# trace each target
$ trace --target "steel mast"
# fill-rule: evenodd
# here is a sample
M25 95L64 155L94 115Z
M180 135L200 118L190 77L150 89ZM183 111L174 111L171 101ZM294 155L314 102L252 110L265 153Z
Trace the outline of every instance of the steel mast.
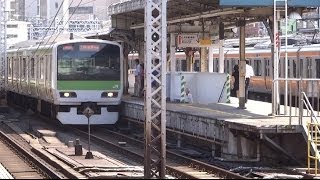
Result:
M166 171L165 169L166 161L166 58L167 48L166 44L167 26L167 11L166 13L167 0L146 0L145 11L145 60L144 58L146 72L145 77L145 87L146 91L145 100L145 133L144 131L145 139L145 150L144 175L147 179L154 177L164 179ZM155 61L159 58L159 62ZM152 86L152 82L154 82L153 88Z

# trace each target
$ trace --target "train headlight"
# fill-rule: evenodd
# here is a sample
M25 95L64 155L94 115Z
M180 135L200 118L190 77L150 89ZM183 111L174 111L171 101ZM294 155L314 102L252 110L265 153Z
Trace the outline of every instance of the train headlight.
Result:
M118 97L118 92L103 92L101 95L102 98L114 98Z
M70 93L66 92L62 95L65 97L69 97L70 95Z
M76 98L77 96L78 95L74 92L59 92L61 98Z

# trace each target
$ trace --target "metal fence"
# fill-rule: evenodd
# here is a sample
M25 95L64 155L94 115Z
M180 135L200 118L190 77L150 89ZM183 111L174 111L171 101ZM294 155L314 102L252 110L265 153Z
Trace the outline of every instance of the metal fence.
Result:
M306 99L307 99L315 114L315 115L319 116L320 112L320 79L304 78L290 78L286 79L280 78L273 81L274 87L277 82L278 84L278 90L274 88L273 112L277 115L288 115L290 119L290 125L292 117L299 117L299 124L302 125L302 118L305 117L310 116L310 111L308 111L308 105ZM283 108L280 108L281 104L283 104ZM288 87L286 90L286 82ZM287 98L285 97L287 94Z

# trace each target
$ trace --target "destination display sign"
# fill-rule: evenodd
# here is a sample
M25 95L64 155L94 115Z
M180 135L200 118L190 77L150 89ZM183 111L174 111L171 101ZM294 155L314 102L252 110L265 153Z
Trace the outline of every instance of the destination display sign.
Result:
M95 52L100 50L100 45L98 44L80 44L79 47L79 51L91 51Z

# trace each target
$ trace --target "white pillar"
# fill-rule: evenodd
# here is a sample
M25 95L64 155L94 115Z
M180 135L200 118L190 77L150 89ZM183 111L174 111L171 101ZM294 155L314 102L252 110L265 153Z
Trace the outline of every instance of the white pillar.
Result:
M219 73L224 73L224 23L220 22L219 25Z
M208 57L209 61L208 65L209 67L208 68L209 72L213 72L213 46L210 46L209 48L209 52Z
M219 73L224 73L224 39L222 39L221 41L220 39L219 46Z
M170 95L170 101L174 101L174 92L171 90L175 89L174 79L174 75L176 71L176 61L175 52L176 48L175 41L175 35L176 34L172 33L170 35L170 70L171 74L170 81L170 87L169 91Z

